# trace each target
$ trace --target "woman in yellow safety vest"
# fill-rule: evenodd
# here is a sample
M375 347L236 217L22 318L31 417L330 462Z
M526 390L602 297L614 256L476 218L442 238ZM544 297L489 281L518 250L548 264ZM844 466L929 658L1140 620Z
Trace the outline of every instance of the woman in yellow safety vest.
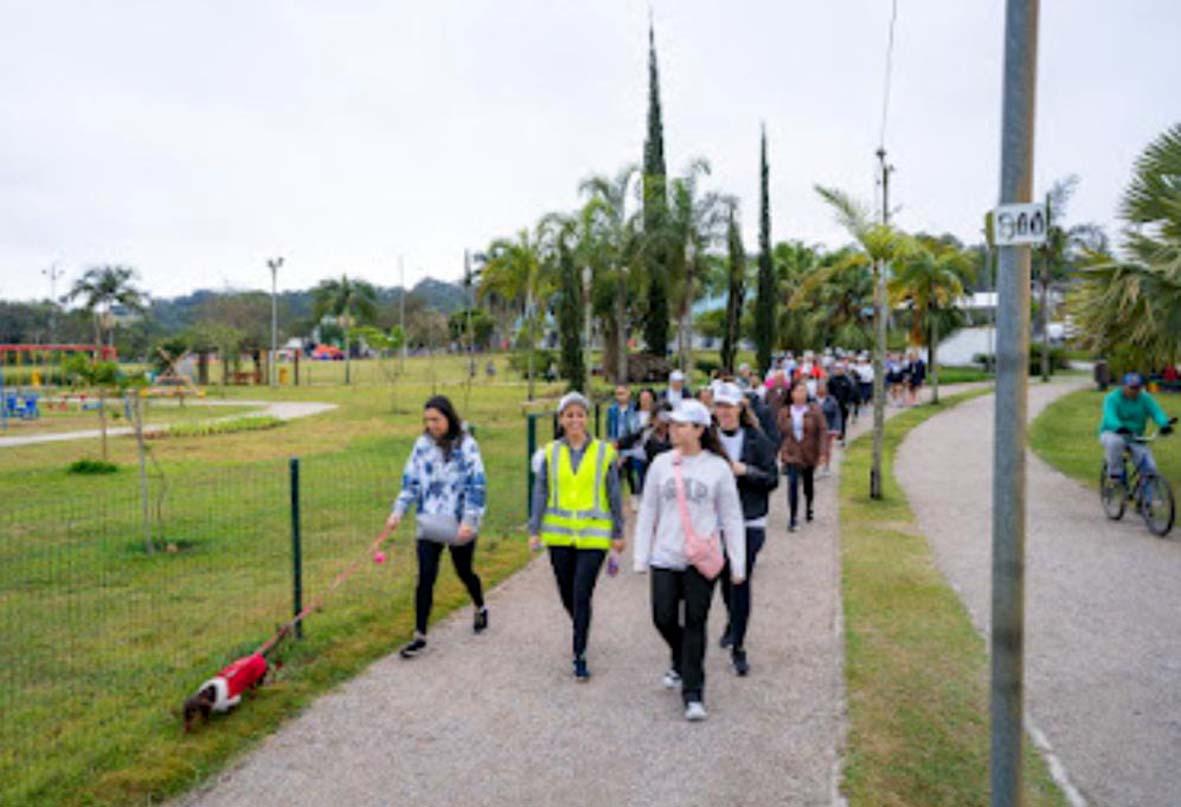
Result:
M572 392L562 398L557 409L561 436L545 447L543 460L533 488L529 528L531 549L538 550L543 543L547 548L562 602L573 624L573 674L577 681L584 682L591 676L585 659L592 610L591 603L599 572L609 550L619 553L623 548L623 528L622 501L615 449L608 443L591 437L587 430L589 403L580 393Z

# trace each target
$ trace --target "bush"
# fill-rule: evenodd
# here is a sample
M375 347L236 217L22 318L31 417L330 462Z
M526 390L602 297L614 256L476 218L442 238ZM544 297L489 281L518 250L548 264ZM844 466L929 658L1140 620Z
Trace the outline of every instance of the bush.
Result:
M708 379L712 374L715 370L720 370L722 366L720 361L706 358L702 359L697 359L694 363L695 368L699 371L705 374Z
M1071 369L1070 357L1064 348L1052 347L1050 351L1050 365L1051 373ZM1030 344L1029 365L1029 374L1032 376L1041 374L1041 343ZM973 358L973 362L980 365L986 370L992 370L995 366L995 354L976 354Z
M108 474L117 472L118 468L115 464L98 460L82 459L70 464L67 469L67 473L85 475Z
M544 378L547 369L552 363L556 366L558 362L558 355L556 351L548 350L535 350L534 355L534 363L533 368L535 377ZM509 369L519 373L523 378L528 378L528 370L529 354L528 350L520 350L513 353L509 359Z
M284 421L274 416L266 415L253 415L232 419L174 424L163 430L146 432L144 436L150 439L156 439L168 437L202 437L240 432L271 429L282 425Z

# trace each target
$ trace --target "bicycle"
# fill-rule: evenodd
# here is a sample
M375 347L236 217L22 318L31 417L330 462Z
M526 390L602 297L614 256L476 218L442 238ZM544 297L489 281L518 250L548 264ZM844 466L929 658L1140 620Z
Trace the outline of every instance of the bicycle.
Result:
M1164 537L1171 531L1175 520L1175 501L1171 487L1166 479L1158 474L1146 473L1146 459L1142 457L1141 462L1133 467L1131 475L1128 474L1128 460L1132 452L1126 447L1122 456L1123 468L1118 477L1113 477L1109 474L1106 459L1102 463L1100 482L1100 498L1106 516L1112 520L1120 520L1125 513L1128 501L1132 500L1150 532L1159 537ZM1159 429L1154 435L1126 438L1126 442L1147 445L1161 437ZM1179 418L1169 420L1169 426L1176 424Z

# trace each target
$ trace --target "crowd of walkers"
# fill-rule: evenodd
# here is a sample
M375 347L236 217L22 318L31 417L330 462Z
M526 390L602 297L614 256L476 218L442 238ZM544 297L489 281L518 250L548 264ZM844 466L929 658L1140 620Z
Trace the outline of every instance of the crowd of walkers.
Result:
M752 581L758 556L767 541L770 496L785 476L790 533L813 521L816 478L828 476L834 446L844 444L848 426L872 397L874 370L866 355L783 355L761 381L743 364L734 377L717 377L694 394L680 371L671 372L666 390L616 388L601 440L590 433L591 403L577 391L564 395L557 407L557 435L533 458L535 474L528 528L531 549L546 549L562 607L571 621L572 677L581 683L591 679L588 651L595 588L603 567L616 574L625 543L624 488L629 489L636 518L632 541L634 571L650 576L651 620L670 653L663 686L680 690L687 720L704 720L706 627L715 589L719 588L728 619L719 645L729 651L734 674L744 678L752 670L745 642L752 610ZM490 621L473 558L485 507L486 483L478 446L447 398L436 395L424 407L424 431L413 446L387 528L396 529L411 506L415 507L418 569L415 634L399 653L409 659L425 650L433 590L444 548L473 602L473 631L483 633ZM889 356L885 368L886 394L900 405L912 404L925 378L925 364L913 354Z

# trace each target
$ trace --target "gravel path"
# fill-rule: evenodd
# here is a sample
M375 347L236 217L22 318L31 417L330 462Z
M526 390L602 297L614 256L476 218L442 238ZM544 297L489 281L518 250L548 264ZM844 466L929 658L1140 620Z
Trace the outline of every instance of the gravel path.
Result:
M211 407L228 406L260 406L260 411L232 416L232 418L270 415L285 421L320 414L336 408L337 404L313 402L271 402L251 400L219 401L188 401L187 406L207 406ZM86 439L97 439L101 437L101 431L97 429L48 434L0 437L0 448ZM107 428L107 437L114 437L134 434L134 429L130 427ZM147 431L166 428L167 423L149 423L144 425Z
M1165 542L1150 535L1139 518L1128 514L1120 524L1105 520L1095 493L1059 473L1031 454L1027 465L1028 509L1026 588L1026 676L1027 712L1055 749L1073 783L1091 803L1109 805L1160 805L1181 803L1181 621L1181 547L1175 534ZM991 483L993 396L968 402L914 430L901 446L894 470L934 550L939 568L958 591L978 629L987 635L990 603ZM1079 387L1081 383L1030 385L1030 418L1056 398ZM1096 466L1102 456L1095 440Z
M649 619L648 577L624 571L615 579L603 577L597 590L589 656L594 679L585 686L569 678L569 623L559 603L548 562L541 557L489 594L491 628L485 636L472 637L468 608L433 628L429 653L409 663L391 655L313 705L219 779L179 802L186 805L396 805L613 804L638 805L832 805L843 719L835 476L817 482L817 521L793 535L786 534L785 486L775 492L768 538L754 574L754 610L747 641L753 673L745 680L735 677L717 643L725 614L718 594L711 614L706 665L708 722L689 725L683 718L679 695L660 688L668 656ZM391 649L406 637L390 636Z

